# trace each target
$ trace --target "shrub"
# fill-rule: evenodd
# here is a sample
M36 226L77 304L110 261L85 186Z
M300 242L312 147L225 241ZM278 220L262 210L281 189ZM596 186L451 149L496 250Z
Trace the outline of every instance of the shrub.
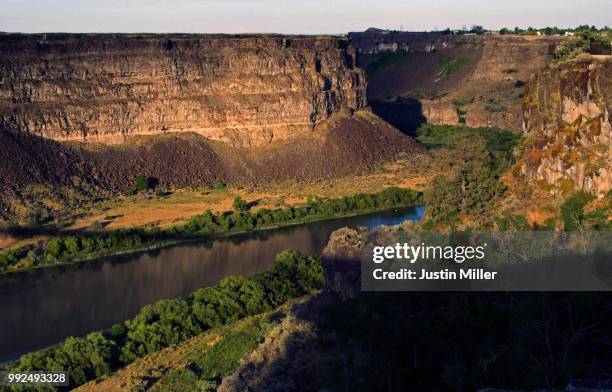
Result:
M76 387L90 380L110 373L115 369L122 367L140 357L185 340L205 331L213 326L224 324L277 307L290 298L312 293L322 287L324 280L323 269L319 258L302 255L294 251L286 251L279 254L270 270L251 277L228 277L215 286L200 289L185 299L162 300L152 305L147 305L133 318L102 332L94 332L83 338L69 337L60 345L24 355L9 367L10 370L64 370L69 372L71 387ZM250 345L258 343L247 339ZM231 364L238 359L232 357ZM208 378L214 374L205 374Z
M564 226L564 230L569 231L577 230L581 228L585 215L584 208L589 202L593 200L593 195L583 191L579 191L564 201L560 206L561 217Z
M132 188L133 193L137 193L148 189L148 183L147 179L143 176L136 176L133 183Z
M233 205L234 210L243 212L248 210L248 203L243 199L239 196L236 196L233 201L232 207Z
M101 222L97 220L94 220L90 225L90 227L94 230L101 230L104 228L104 224Z
M428 215L434 221L455 221L459 213L468 214L475 218L485 214L489 209L493 200L503 192L504 188L499 178L506 165L499 162L504 159L499 159L489 150L485 139L477 135L460 134L444 139L452 148L447 150L443 150L439 158L440 171L445 173L436 177L425 194L425 201L427 205Z
M91 234L80 237L53 238L48 241L43 251L29 259L30 265L36 265L46 262L53 263L69 261L84 253L107 253L122 249L133 249L148 244L192 234L206 235L236 231L248 231L267 226L327 218L350 212L364 212L401 207L413 206L421 202L421 194L412 190L396 188L389 188L377 194L359 194L338 199L309 199L307 206L280 208L275 210L261 209L255 213L248 212L248 203L237 196L234 201L235 211L217 214L207 209L202 215L193 216L186 224L162 230L158 229L142 229L118 230L97 234ZM102 230L102 224L98 222L94 227ZM20 268L25 268L25 264L20 263ZM19 253L25 253L22 249ZM39 247L34 249L40 251Z
M48 241L46 249L46 253L51 255L57 258L61 255L64 250L64 244L62 239L60 238L55 238Z

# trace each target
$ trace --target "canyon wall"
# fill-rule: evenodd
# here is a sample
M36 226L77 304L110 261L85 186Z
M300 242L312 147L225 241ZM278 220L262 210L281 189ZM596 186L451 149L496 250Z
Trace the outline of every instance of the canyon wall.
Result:
M336 112L350 112L367 107L365 73L356 67L355 51L346 37L314 37L263 35L239 36L212 35L42 34L38 35L0 34L0 130L18 130L58 141L72 140L117 143L132 135L154 135L173 132L192 132L236 146L258 146L307 134L316 125Z
M562 37L518 36L514 35L458 35L433 33L362 32L349 34L358 53L358 65L368 71L368 97L374 108L374 102L387 102L403 98L416 98L421 102L421 114L428 122L440 124L464 124L471 127L494 126L519 132L522 127L522 96L524 84L533 73L546 66L551 60L556 48L568 38Z
M612 56L585 56L544 69L529 80L524 101L524 111L525 129L529 141L521 169L531 180L543 180L552 184L602 194L612 189Z

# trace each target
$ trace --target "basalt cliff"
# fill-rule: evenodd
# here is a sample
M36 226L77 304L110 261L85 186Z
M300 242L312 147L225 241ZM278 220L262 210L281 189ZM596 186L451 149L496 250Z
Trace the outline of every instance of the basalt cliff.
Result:
M137 176L154 178L163 189L219 184L254 185L287 180L314 181L370 171L380 163L393 160L404 154L423 154L426 149L369 111L366 99L367 84L364 72L356 66L356 53L346 36L212 35L95 34L0 34L0 219L24 215L29 210L60 211L70 206L128 191Z
M551 66L534 75L529 81L524 100L524 125L528 140L521 169L533 181L542 180L554 185L601 194L608 192L612 187L612 56L589 56L585 55L574 60Z
M471 127L492 126L520 132L522 128L522 99L525 84L531 75L548 64L552 59L556 48L568 39L564 37L553 37L502 35L459 35L436 33L421 33L373 31L350 34L358 56L358 65L367 71L368 85L368 99L375 113L402 129L410 131L423 122L457 125L464 124Z
M356 66L355 52L347 37L183 35L46 34L38 35L1 34L0 39L0 129L18 130L53 140L97 141L107 143L123 142L126 136L141 135L155 135L174 132L191 132L236 146L258 146L307 134L316 125L337 112L351 112L367 107L365 73Z

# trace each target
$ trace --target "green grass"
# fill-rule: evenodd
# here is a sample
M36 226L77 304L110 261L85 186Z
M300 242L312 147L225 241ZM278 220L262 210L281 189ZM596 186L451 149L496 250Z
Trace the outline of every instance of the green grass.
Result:
M369 55L363 55L362 58L370 60L367 67L367 72L370 77L373 77L382 71L388 68L406 63L418 56L422 55L422 52L416 52L398 51L398 52Z
M465 57L459 58L448 57L444 57L440 60L439 65L438 80L446 80L458 72L466 65L470 62L470 59Z
M240 360L256 349L259 343L266 335L273 325L269 318L255 317L246 324L224 336L221 341L208 350L198 351L185 368L176 369L172 371L156 385L155 391L163 392L168 391L215 391L222 378L230 374L238 367Z

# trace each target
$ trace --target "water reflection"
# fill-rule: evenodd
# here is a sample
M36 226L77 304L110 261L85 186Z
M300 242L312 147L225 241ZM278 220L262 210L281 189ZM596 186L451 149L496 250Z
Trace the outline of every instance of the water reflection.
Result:
M231 275L250 275L265 270L278 252L290 247L306 254L319 254L332 231L343 226L372 226L396 224L408 219L417 220L423 216L424 207L413 208L303 225L242 235L206 242L185 244L134 255L122 256L75 265L36 271L0 279L0 305L3 313L0 319L0 361L11 360L24 353L57 343L69 336L80 336L94 330L103 329L133 316L145 305L162 299L184 296L199 288L217 283L223 277Z

